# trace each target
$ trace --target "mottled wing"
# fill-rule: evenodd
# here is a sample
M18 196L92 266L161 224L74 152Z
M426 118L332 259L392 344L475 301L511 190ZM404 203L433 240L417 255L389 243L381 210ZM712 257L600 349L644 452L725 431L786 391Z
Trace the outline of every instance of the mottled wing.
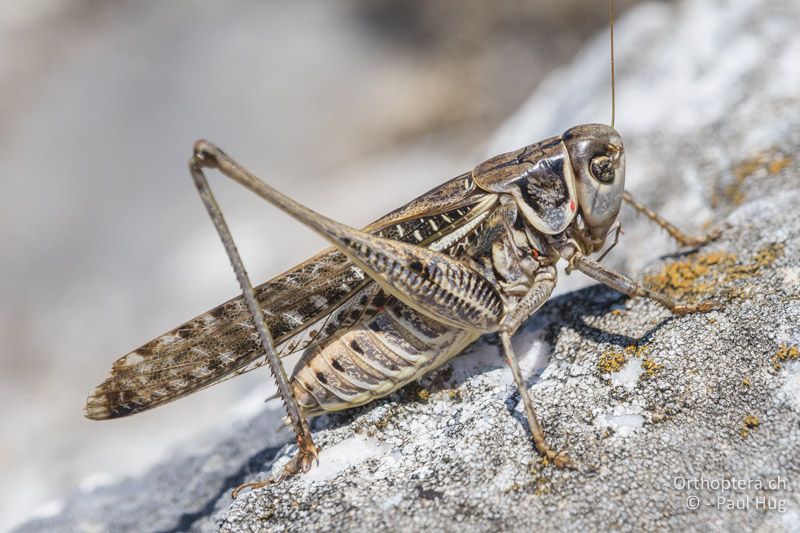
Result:
M191 320L119 359L114 363L107 379L95 389L86 404L86 416L93 419L115 418L136 413L165 403L263 365L263 354L256 331L242 298L237 297ZM313 346L375 311L387 299L381 288L337 250L329 249L254 289L263 310L279 354L286 355ZM426 246L460 256L479 232L481 223L491 211L493 196L477 191L469 175L465 174L446 183L367 226L364 230L388 238Z

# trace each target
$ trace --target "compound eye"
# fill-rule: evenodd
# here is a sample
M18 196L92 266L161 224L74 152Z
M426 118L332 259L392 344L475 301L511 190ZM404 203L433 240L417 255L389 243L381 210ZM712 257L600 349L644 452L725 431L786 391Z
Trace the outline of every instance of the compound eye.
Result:
M598 156L592 159L589 166L591 174L594 178L602 183L607 184L613 183L615 176L615 171L612 158L604 155L602 156Z

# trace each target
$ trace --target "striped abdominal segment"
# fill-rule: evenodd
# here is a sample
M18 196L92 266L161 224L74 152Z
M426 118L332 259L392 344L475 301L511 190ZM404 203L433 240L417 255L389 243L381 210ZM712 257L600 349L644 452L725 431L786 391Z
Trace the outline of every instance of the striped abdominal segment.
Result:
M479 337L479 333L463 330L436 322L425 316L412 310L396 299L391 299L383 309L369 319L365 320L307 352L297 367L292 379L292 385L298 402L308 416L315 416L327 411L335 411L365 404L376 398L387 395L451 359Z

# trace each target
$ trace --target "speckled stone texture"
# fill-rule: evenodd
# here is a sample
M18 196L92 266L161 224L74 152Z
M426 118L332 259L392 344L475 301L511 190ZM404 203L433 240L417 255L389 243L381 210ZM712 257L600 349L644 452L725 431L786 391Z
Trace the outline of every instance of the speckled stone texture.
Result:
M621 217L627 233L607 261L684 300L717 300L723 307L707 314L676 317L654 303L595 286L564 292L587 282L578 273L561 280L559 293L513 339L549 441L572 456L578 469L565 471L543 463L533 450L517 393L494 337L484 337L448 366L384 400L362 408L313 421L315 440L322 447L321 464L307 475L243 495L231 505L227 490L244 481L262 478L294 453L287 434L273 434L279 409L233 421L232 427L192 445L142 478L74 494L60 515L27 523L21 531L57 529L109 530L344 531L647 530L798 530L800 522L800 326L800 32L800 13L794 0L691 0L672 6L649 2L628 13L618 24L618 127L626 141L629 190L688 230L699 231L707 224L725 223L721 238L700 250L678 251L662 232L626 211ZM601 36L562 71L551 77L499 134L491 151L507 150L552 135L575 123L604 120L608 113L607 41Z

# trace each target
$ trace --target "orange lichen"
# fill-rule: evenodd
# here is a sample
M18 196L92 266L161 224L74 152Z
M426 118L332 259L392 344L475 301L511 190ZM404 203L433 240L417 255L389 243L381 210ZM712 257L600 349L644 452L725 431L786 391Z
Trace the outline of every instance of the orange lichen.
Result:
M760 423L759 417L752 415L746 415L743 420L745 426L750 429L754 429L758 427Z
M762 268L767 267L784 254L784 245L781 243L772 243L757 251L752 260L748 263L737 265L727 270L726 275L728 279L740 279L748 277L756 273Z
M656 290L663 291L673 295L702 294L710 292L714 285L713 279L707 279L717 271L736 264L737 258L735 254L721 251L717 251L704 254L691 256L686 259L669 263L659 273L646 276L645 283Z
M456 403L460 403L463 399L463 395L459 389L448 389L446 392L447 397L452 401Z
M785 168L791 163L791 159L788 157L784 157L773 161L769 163L768 168L769 174L774 175L778 173Z
M598 364L599 370L603 373L612 373L620 371L626 362L626 357L622 352L610 351L601 354Z
M752 415L746 415L743 419L743 426L739 432L742 438L746 438L750 435L751 431L757 429L760 423L759 417Z
M792 162L792 158L782 153L775 147L758 153L736 164L731 171L733 180L714 192L712 196L712 206L716 207L722 199L733 205L741 205L745 198L745 186L752 178L773 176L779 173Z
M702 254L693 254L684 259L668 263L660 272L645 276L644 283L654 289L685 301L694 301L706 297L732 281L751 277L763 268L768 266L784 254L784 245L780 243L771 243L758 250L749 261L742 262L736 254L723 251L715 251ZM728 291L727 296L734 297L743 295L734 291Z
M400 390L400 394L405 398L412 401L419 401L426 404L430 399L431 392L417 381L410 383L401 389Z
M640 376L640 379L646 379L652 377L656 375L664 368L663 365L656 363L653 359L649 358L645 358L642 362L642 366L645 371L645 373Z
M643 359L642 365L648 376L652 376L664 367L656 363L651 358L642 358L651 348L647 345L630 345L621 350L609 350L600 355L598 362L598 368L600 372L606 374L619 372L632 357Z
M785 344L781 344L777 352L771 357L771 362L775 370L780 370L785 362L790 361L795 361L800 359L800 352L797 345L789 346Z

